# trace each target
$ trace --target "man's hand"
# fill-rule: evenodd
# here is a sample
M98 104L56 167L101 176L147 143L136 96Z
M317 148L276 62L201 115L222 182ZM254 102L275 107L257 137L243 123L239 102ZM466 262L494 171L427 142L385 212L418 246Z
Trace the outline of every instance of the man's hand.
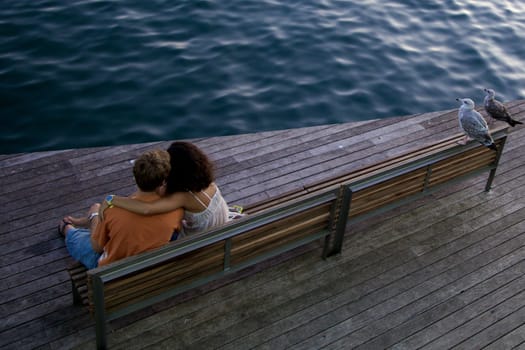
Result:
M94 213L98 213L101 206L101 204L99 203L96 203L92 204L89 210L89 215L93 214Z
M99 218L101 221L104 220L104 216L103 216L105 209L107 209L109 207L106 201L105 200L100 204L99 205L98 212L99 214Z
M94 232L96 231L97 227L100 222L99 214L101 209L101 205L100 203L96 203L91 206L89 211L90 225L90 230L91 232L90 239L93 250L99 253L102 253L104 247L100 247L94 238Z
M96 228L99 222L99 217L98 219L100 207L100 203L94 203L90 208L88 214L90 229L92 233Z

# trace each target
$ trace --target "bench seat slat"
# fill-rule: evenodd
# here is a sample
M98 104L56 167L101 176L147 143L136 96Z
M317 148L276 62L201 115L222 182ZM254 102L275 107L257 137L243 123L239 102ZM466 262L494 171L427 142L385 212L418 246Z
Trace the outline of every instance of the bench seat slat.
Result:
M309 235L313 232L320 231L328 228L328 223L329 215L327 214L321 217L317 217L295 223L294 225L263 235L261 235L249 241L245 241L241 244L236 244L236 242L232 242L231 257L233 264L239 264L253 256L252 252L256 252L259 254L263 254L274 249L275 247L284 245L296 240L303 238Z
M397 177L391 180L385 181L373 186L362 189L353 193L352 203L362 199L369 200L373 200L378 197L382 197L388 192L392 192L403 191L404 186L410 187L412 184L416 184L418 186L423 184L427 171L426 169L419 169Z
M217 252L212 252L208 255L195 260L188 256L183 259L177 259L157 267L153 267L150 269L134 275L129 278L112 281L106 284L105 292L110 300L111 295L124 295L123 291L133 287L135 285L142 284L148 286L162 284L175 285L189 275L198 278L211 267L219 270L222 268L223 256L223 251ZM143 290L147 293L147 288Z
M330 211L330 205L326 204L303 212L292 217L282 219L271 223L272 224L267 225L257 228L236 236L232 238L233 245L238 245L245 241L251 241L255 237L262 235L266 235L267 232L285 228L292 225L296 222L301 222L308 219L315 217L324 217L328 222L327 216Z
M149 269L143 270L138 273L128 276L124 279L117 279L108 284L117 289L128 284L136 283L145 279L152 278L160 274L167 272L172 273L182 271L189 269L191 270L192 266L201 266L199 265L194 265L194 262L199 262L211 256L221 255L224 252L223 241L200 249L177 257L158 266L151 266Z
M350 209L349 217L354 217L374 210L378 208L397 201L415 194L423 192L424 188L423 180L409 185L403 184L397 188L395 192L392 191L384 193L384 195L380 197L373 199L365 197L358 201L352 201L352 205Z
M128 287L125 292L118 293L118 290L113 294L108 294L105 299L106 303L106 311L111 313L118 311L126 307L137 303L149 298L157 296L168 290L176 288L181 288L189 285L203 276L212 275L221 271L223 266L208 266L204 265L199 271L199 274L193 275L189 270L183 275L176 276L177 282L176 284L168 283L169 279L169 274L157 281L153 280L151 284L141 284Z
M236 255L232 256L232 260L235 265L241 265L243 262L248 261L272 252L279 251L279 249L287 245L294 246L293 243L298 242L312 234L322 232L323 228L321 227L314 227L310 226L310 227L304 229L303 233L298 232L285 238L281 238L277 244L265 246L258 245L253 247L253 249L244 252L243 256ZM320 234L320 236L324 236L326 234ZM272 254L273 257L275 254Z
M455 178L471 173L489 166L492 163L489 161L480 160L479 162L471 163L465 165L460 168L456 168L447 172L441 172L434 174L430 177L429 184L431 186L439 185L448 181Z

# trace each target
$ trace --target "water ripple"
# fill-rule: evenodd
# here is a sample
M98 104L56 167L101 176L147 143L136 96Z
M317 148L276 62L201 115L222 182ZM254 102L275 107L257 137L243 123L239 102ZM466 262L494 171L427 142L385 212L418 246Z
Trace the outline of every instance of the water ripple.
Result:
M377 118L455 108L455 97L469 96L479 102L483 99L483 87L494 87L502 100L525 98L525 64L525 4L519 0L508 0L503 3L470 1L406 0L391 1L307 0L237 0L222 2L215 0L128 2L113 0L76 0L65 3L54 0L5 0L0 11L0 82L3 124L1 153L103 145L233 134Z

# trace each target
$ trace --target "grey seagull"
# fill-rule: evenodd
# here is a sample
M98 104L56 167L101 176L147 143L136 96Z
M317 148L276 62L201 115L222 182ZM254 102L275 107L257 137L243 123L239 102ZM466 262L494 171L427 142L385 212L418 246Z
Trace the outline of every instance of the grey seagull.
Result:
M506 122L513 127L517 124L523 124L522 122L512 119L507 109L502 103L495 99L495 91L492 89L485 89L486 95L484 99L484 106L485 110L490 117L494 119Z
M480 113L474 109L475 105L472 99L468 98L457 98L456 100L462 102L458 112L459 125L465 136L464 140L457 142L464 145L470 139L476 140L485 146L493 150L498 150L490 134L487 123Z

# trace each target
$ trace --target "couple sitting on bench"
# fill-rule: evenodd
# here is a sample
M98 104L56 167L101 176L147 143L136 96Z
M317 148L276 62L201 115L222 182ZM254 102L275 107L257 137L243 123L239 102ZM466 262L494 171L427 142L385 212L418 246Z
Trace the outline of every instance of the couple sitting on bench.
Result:
M193 144L186 142L174 142L167 151L157 150L145 152L134 163L133 172L138 191L128 197L109 195L102 204L93 204L86 217L78 218L66 216L59 226L59 231L65 238L66 246L71 256L89 269L104 265L117 260L157 248L178 237L199 233L228 221L228 207L217 186L214 182L213 167L207 156Z

